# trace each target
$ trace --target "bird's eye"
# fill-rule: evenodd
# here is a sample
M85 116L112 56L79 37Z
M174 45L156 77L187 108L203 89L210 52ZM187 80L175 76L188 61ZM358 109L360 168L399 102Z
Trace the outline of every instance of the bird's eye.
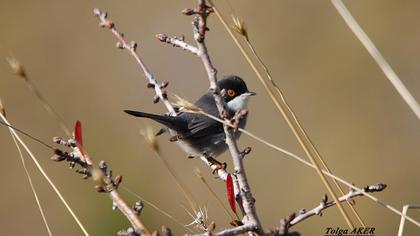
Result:
M228 89L227 92L228 96L232 97L235 96L236 93L235 92L233 89Z

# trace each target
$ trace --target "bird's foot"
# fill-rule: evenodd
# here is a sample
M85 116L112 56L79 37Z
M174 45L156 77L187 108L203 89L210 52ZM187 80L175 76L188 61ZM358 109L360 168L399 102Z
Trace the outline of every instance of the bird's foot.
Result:
M175 142L179 140L182 140L183 138L181 135L177 134L178 135L171 136L169 139L170 142Z
M218 170L226 170L227 164L224 162L222 163L218 161L212 157L207 157L207 160L211 163L210 167L211 166L213 170L212 173L215 174L216 174ZM212 167L215 166L214 168Z

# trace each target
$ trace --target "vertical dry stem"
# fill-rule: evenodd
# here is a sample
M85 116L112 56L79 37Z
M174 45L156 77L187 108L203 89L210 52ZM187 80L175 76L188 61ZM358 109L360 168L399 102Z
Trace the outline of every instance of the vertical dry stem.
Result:
M232 131L227 125L223 125L226 138L226 143L229 148L233 162L236 177L237 177L239 185L239 193L242 201L242 205L245 212L244 224L250 224L255 225L255 232L260 235L264 235L255 207L255 200L252 195L250 187L248 183L242 158L236 142L232 135ZM210 59L205 42L206 21L207 17L210 12L210 8L206 5L204 0L198 0L199 4L198 9L200 10L193 20L193 28L194 38L197 44L198 50L198 54L202 61L206 70L210 84L210 89L213 93L216 104L220 114L225 114L225 105L220 95L219 89L217 86L217 80L216 71Z
M211 0L208 1L212 4L215 12L218 17L242 53L256 74L258 78L282 115L303 149L305 153L315 167L317 173L320 177L326 188L333 198L337 205L346 222L350 228L354 228L353 224L350 219L335 193L330 184L323 174L319 165L316 161L314 156L310 149L313 144L308 145L306 142L311 143L306 133L300 124L290 107L287 103L281 91L277 90L278 94L280 97L280 101L277 99L271 89L266 82L240 43L229 27L226 23L222 16Z

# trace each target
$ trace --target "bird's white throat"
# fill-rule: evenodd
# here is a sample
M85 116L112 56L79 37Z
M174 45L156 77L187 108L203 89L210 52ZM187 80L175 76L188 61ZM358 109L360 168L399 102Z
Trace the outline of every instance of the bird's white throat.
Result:
M249 94L245 93L238 96L236 97L227 103L227 106L231 109L235 111L235 112L244 109L246 109L248 104Z

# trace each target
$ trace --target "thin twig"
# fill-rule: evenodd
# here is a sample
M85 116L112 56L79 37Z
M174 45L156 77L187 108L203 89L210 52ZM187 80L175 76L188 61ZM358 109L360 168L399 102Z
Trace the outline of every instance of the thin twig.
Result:
M131 43L127 43L125 39L123 34L117 30L115 24L107 18L107 13L102 11L98 9L94 9L94 15L98 18L100 22L100 26L108 29L116 36L119 41L117 47L121 49L126 49L135 59L138 64L141 68L145 75L148 83L148 87L154 88L157 98L155 96L155 102L162 100L167 109L170 113L170 115L176 115L176 112L168 100L166 94L162 89L167 86L167 83L159 84L145 64L136 51L137 47L137 43L133 41Z
M195 47L189 44L184 41L184 37L177 37L169 36L165 34L159 34L155 36L162 42L165 42L174 46L175 47L179 47L183 49L192 53L193 54L198 56L198 49Z
M72 152L69 153L55 148L54 156L51 159L58 162L65 161L69 162L71 168L74 168L76 164L83 168L76 171L77 173L82 174L85 179L92 177L96 183L95 188L97 192L104 192L109 194L107 195L111 198L114 207L118 208L130 222L137 234L151 235L148 230L139 218L137 212L127 204L123 198L119 193L117 189L122 181L122 176L117 176L113 179L112 172L104 161L100 161L97 169L89 159L83 158L86 154L79 149L75 144L77 141L73 139L65 140L59 137L54 137L53 140L58 144L71 148Z
M220 236L230 236L237 235L252 231L256 231L258 228L258 226L254 224L247 224L243 225L227 229L211 234L197 234L192 236L207 236L211 235Z
M322 199L320 204L316 207L308 211L302 211L297 215L287 224L287 229L310 217L316 215L322 215L322 212L326 209L337 204L333 201L328 201L328 200L325 195ZM379 184L381 183L370 186L368 186L362 189L362 191L351 189L347 194L342 196L339 198L340 202L350 202L350 200L356 197L365 195L364 193L368 192L371 193L375 192L379 192L386 188L386 184Z
M354 18L341 0L332 0L331 2L344 20L348 26L353 32L369 53L381 69L385 75L403 99L415 114L419 120L420 118L420 107L418 103L412 95L405 86L399 77L388 63L380 52L376 47L369 37L363 30Z

